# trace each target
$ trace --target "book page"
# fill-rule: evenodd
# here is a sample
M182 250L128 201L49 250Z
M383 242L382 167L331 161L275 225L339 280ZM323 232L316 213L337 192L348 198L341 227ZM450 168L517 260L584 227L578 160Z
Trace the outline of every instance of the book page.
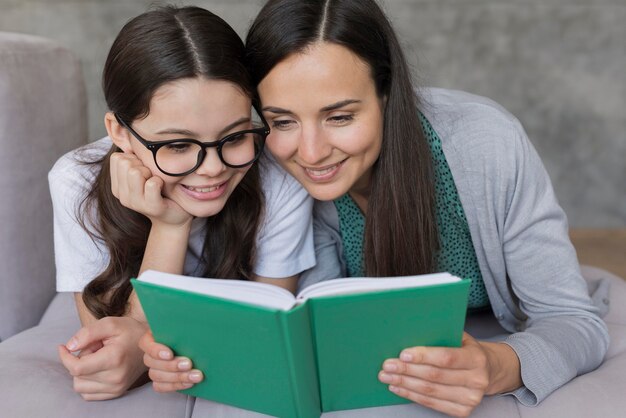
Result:
M298 294L297 299L298 304L302 303L310 298L316 297L338 295L362 293L385 290L419 287L460 281L461 279L448 273L437 273L433 274L397 277L365 278L347 278L323 281L310 286L304 289Z
M274 309L289 310L295 305L295 297L287 290L274 285L263 283L241 280L203 278L171 274L150 270L146 270L136 280L165 287L183 290L250 304Z

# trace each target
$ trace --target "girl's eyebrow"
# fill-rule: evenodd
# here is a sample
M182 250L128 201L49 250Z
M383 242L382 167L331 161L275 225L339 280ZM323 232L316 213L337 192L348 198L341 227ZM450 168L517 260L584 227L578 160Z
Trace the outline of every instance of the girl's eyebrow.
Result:
M353 99L346 99L323 107L320 109L320 113L327 112L339 109L348 105L362 102L361 100ZM293 113L292 111L285 109L273 106L267 106L262 109L262 111L269 112L276 114L283 114L292 115Z
M162 135L166 134L175 135L179 135L187 137L198 137L197 133L185 129L169 128L157 132L156 135ZM223 129L216 135L220 138L224 136L228 132L234 128L242 124L246 123L250 121L250 117L242 117L228 125Z

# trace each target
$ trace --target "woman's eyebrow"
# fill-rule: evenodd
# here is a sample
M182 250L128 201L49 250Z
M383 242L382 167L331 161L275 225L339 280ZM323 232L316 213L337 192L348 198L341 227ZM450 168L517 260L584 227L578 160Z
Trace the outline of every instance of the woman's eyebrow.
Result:
M356 103L361 103L361 100L351 99L346 99L324 107L319 110L322 112L326 112L336 110L348 105Z
M293 112L292 111L277 107L273 106L267 106L262 108L262 111L269 112L276 114L293 114Z
M353 99L347 99L325 106L319 110L322 112L326 112L336 110L348 105L356 103L361 103L361 100ZM293 112L289 110L273 106L267 106L262 109L262 111L270 112L276 114L293 114Z
M196 133L185 129L169 128L157 132L156 135L162 135L166 134L173 135L179 135L192 138L200 136ZM242 124L246 123L250 121L250 117L242 117L228 125L219 132L217 136L221 138L228 132L234 128Z

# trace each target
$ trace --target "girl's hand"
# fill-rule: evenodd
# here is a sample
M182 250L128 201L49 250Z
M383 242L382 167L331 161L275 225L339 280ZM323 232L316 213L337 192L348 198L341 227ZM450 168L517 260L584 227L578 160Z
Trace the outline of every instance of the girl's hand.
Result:
M182 225L190 221L193 217L172 200L162 196L164 181L159 177L153 175L150 169L146 167L136 155L129 153L116 152L111 155L110 162L111 182L112 194L119 199L122 205L148 217L152 223L158 222L171 225Z
M82 328L74 335L66 345L60 345L58 351L62 362L73 377L74 389L86 400L103 400L115 398L122 395L145 373L146 369L142 363L142 352L138 347L138 341L148 328L146 324L129 317L105 317ZM76 356L71 353L80 351Z
M380 381L390 385L388 389L400 396L435 410L457 417L467 417L482 400L483 396L517 389L521 384L519 359L513 350L507 344L479 342L464 332L461 348L427 347L414 347L403 350L399 359L389 359L384 362L383 369L378 376Z
M149 376L153 383L154 390L158 392L169 392L191 388L196 383L202 381L203 375L201 371L192 369L192 362L187 357L174 357L172 350L167 346L155 342L152 333L148 330L140 340L139 346L144 352L144 363L149 369Z

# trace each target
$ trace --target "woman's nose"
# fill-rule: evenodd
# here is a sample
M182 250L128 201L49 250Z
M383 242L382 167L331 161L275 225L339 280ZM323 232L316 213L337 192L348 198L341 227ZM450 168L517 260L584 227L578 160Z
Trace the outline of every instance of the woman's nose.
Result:
M308 127L301 130L298 149L299 157L303 163L314 166L324 161L332 153L332 148L329 143L326 135L320 127Z

